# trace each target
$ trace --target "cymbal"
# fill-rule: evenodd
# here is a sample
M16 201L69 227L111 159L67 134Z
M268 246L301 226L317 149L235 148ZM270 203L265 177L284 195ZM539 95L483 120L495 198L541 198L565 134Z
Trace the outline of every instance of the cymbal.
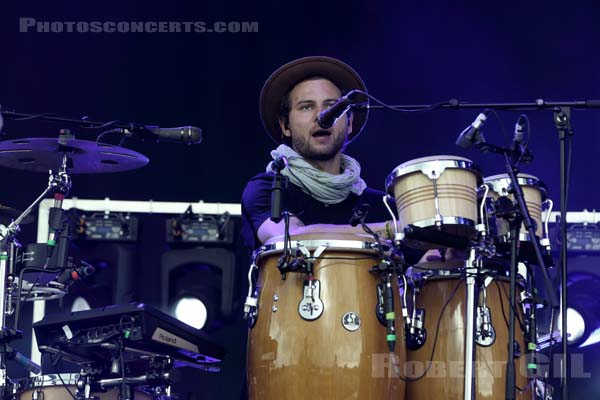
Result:
M7 225L9 224L23 212L17 209L0 204L0 224ZM31 223L34 219L33 215L29 214L21 223L21 225Z
M140 168L149 163L148 157L134 151L117 146L85 140L66 138L26 138L0 141L0 166L29 171L46 173L50 170L57 171L62 164L63 154L67 155L67 160L68 173L73 174L104 173L125 171Z

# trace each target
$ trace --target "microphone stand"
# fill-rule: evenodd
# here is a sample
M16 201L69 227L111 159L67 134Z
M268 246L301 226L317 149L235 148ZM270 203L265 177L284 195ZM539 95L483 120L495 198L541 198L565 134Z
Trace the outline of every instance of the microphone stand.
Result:
M570 126L570 117L571 109L568 107L558 107L554 109L554 121L559 135L561 175L560 178L560 201L561 205L560 214L561 249L560 254L561 276L561 323L562 345L561 373L562 399L568 399L567 349L568 350L567 320L566 316L567 312L567 208L568 194L569 172L567 164L568 150L569 141L573 133Z
M287 159L283 157L280 159L276 160L272 163L272 167L275 173L271 189L271 211L270 220L275 223L279 223L283 217L284 221L284 246L283 253L280 257L277 263L277 267L281 274L283 280L285 280L287 270L290 266L289 260L290 252L288 245L290 241L289 230L289 220L290 214L284 209L283 200L283 195L289 186L289 178L280 172L287 167Z
M126 138L131 137L137 137L141 140L155 140L156 138L150 129L153 126L134 122L112 121L96 121L83 117L79 119L59 116L51 113L32 114L26 113L18 113L14 111L0 110L0 121L3 116L7 120L23 121L26 120L39 120L73 125L88 129L111 129L111 133L113 132L121 134Z
M474 146L484 153L491 152L503 155L506 161L506 169L511 183L511 187L516 203L516 207L510 215L504 216L509 222L511 241L510 284L509 302L510 306L508 355L506 371L506 399L511 400L515 398L514 341L515 335L515 307L516 280L519 232L522 222L525 227L531 240L538 264L542 271L545 281L550 305L555 308L558 304L541 252L539 243L536 237L534 224L527 207L522 189L517 179L518 171L515 161L521 156L510 149L488 144L483 139Z
M552 102L539 98L532 102L488 102L480 103L462 102L455 98L435 104L405 105L371 105L367 103L354 105L352 110L359 111L389 109L396 111L428 111L436 109L449 109L453 110L474 109L487 109L521 111L553 111L553 120L558 132L560 148L560 174L561 224L560 228L561 252L560 258L561 282L561 297L560 306L562 318L561 323L562 348L561 373L562 399L568 400L567 360L567 331L566 322L567 298L567 241L566 222L569 172L567 164L567 156L569 145L573 132L570 126L570 114L572 109L595 109L600 108L600 100L591 99L578 101L564 101ZM539 245L534 236L529 232L540 268L541 266L545 287L549 297L549 303L552 308L557 308L559 304L553 285L544 266L543 260L540 256ZM523 219L527 221L528 214L523 214ZM492 146L497 149L506 150L496 146ZM496 151L504 155L505 151ZM486 145L489 152L491 146Z

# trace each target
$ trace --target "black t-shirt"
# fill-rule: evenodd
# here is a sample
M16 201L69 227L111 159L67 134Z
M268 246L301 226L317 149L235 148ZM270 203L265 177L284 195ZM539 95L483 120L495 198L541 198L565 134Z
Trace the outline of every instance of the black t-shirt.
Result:
M367 187L360 196L352 193L340 203L328 205L320 202L304 192L297 186L290 182L288 187L283 196L283 207L302 221L305 225L320 224L348 224L353 214L353 209L366 202L370 207L364 222L370 223L386 221L392 219L383 202L384 193ZM242 195L242 236L247 247L254 250L261 245L257 237L257 229L270 217L271 209L271 189L274 177L274 173L261 173L250 179Z

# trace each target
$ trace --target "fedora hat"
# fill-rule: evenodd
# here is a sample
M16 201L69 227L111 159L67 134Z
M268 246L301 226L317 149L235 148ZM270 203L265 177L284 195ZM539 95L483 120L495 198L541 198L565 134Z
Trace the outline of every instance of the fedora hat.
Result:
M282 66L272 73L263 86L260 96L260 113L263 125L273 140L279 144L283 142L283 134L279 124L280 108L283 97L298 83L309 78L318 76L328 79L343 91L358 89L367 92L366 87L362 79L354 69L345 63L334 58L323 56L312 56L294 60ZM368 111L354 112L351 133L348 138L349 142L359 135L365 124L368 116ZM364 95L365 103L368 99Z

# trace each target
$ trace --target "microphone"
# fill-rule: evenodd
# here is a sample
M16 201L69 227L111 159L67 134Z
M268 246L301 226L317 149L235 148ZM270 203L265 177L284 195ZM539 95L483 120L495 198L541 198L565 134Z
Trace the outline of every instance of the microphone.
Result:
M14 353L10 357L18 364L24 368L28 371L38 376L42 371L41 366L38 365L21 353L15 350Z
M513 139L511 146L512 153L520 151L520 147L524 140L525 128L526 116L523 114L521 114L518 119L515 125L515 129Z
M278 157L272 162L271 167L272 168L274 172L278 173L280 172L288 166L288 158L283 155L282 155Z
M392 275L388 273L384 273L384 312L386 324L386 339L390 352L393 352L395 348L396 337L395 324L394 301L393 297L393 293L390 275Z
M354 90L343 96L328 108L319 113L317 120L318 124L321 128L326 129L330 128L336 123L338 119L342 116L353 106L357 104L357 100L354 95L359 94Z
M81 265L74 267L69 267L59 275L56 279L57 282L66 285L64 286L69 286L76 281L82 280L90 276L95 272L95 268L91 265L85 262L86 261L81 261Z
M192 126L186 126L171 128L163 128L156 126L144 126L143 129L148 132L151 133L150 138L156 139L157 142L166 142L181 143L189 145L201 143L202 139L202 131L200 128Z
M368 203L363 203L357 207L356 206L353 210L353 214L350 219L349 223L352 227L356 227L359 223L363 223L362 222L368 213L370 206Z
M288 164L288 159L283 155L276 158L271 164L271 168L275 171L275 175L273 181L271 189L271 213L270 220L278 224L282 218L282 198L283 190L287 189L288 185L288 177L281 174L281 172Z
M479 132L484 122L486 121L489 110L486 109L478 115L472 124L471 124L461 132L456 141L456 145L462 148L466 149L471 147L475 142L477 138L476 136Z
M62 208L63 201L65 197L65 194L61 192L56 192L54 195L54 202L53 207L50 208L49 213L49 223L48 221L49 228L48 239L46 243L48 247L48 259L52 256L55 246L56 247L58 239L63 227L63 221L62 219L64 210Z

